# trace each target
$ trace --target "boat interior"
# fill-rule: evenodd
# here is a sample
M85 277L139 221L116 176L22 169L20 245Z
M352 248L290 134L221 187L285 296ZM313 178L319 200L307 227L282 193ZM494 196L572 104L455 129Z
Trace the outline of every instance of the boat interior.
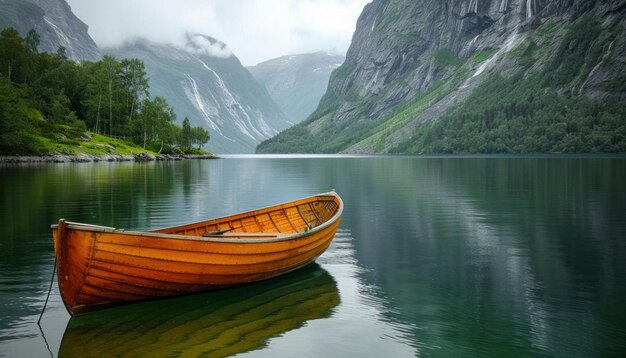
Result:
M320 195L305 199L239 214L186 225L162 229L154 231L158 233L205 237L225 237L232 236L243 237L247 236L260 237L270 237L277 236L271 234L291 234L309 231L329 220L339 211L339 199L333 195Z

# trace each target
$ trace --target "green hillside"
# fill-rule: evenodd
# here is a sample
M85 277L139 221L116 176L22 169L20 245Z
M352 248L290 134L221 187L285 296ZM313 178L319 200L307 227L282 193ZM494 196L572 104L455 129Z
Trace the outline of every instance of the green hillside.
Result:
M84 62L79 64L67 59L64 49L60 48L57 54L37 53L38 41L36 32L32 32L24 39L11 27L0 32L0 155L35 155L55 153L70 154L86 153L95 154L179 153L197 153L202 151L194 147L203 145L209 138L209 133L200 128L182 127L174 125L175 115L168 103L161 97L150 97L143 62L136 60L118 60L112 57L106 57L97 62Z

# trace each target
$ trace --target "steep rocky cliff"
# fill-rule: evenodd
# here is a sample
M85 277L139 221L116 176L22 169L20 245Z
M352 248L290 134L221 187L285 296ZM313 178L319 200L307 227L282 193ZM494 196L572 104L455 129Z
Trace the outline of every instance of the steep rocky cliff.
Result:
M269 93L285 114L289 121L295 124L304 120L314 111L327 88L331 72L344 62L344 56L332 55L322 51L315 53L283 56L278 58L269 60L247 68L258 81L265 86Z
M289 126L285 116L267 92L241 64L224 43L207 36L195 34L188 35L184 47L152 43L143 39L130 42L118 48L102 49L104 53L120 58L138 58L144 62L150 81L151 94L165 97L176 113L179 122L188 117L193 126L202 126L209 130L211 137L209 144L211 150L220 153L251 153L259 142L272 136Z
M88 27L73 14L69 5L63 0L0 0L0 28L13 27L19 31L22 36L26 35L29 30L35 29L40 36L39 50L52 53L56 52L60 46L65 47L67 56L75 61L90 60L96 60L100 58L100 54L94 41L88 34Z
M601 106L610 105L611 122L615 117L618 124L607 124L607 130L624 131L624 120L618 104L626 98L626 30L626 2L621 0L574 1L516 0L375 0L364 8L344 63L331 76L328 89L315 112L304 122L263 143L256 150L260 152L352 152L493 151L497 152L544 151L585 151L584 145L567 147L563 142L571 135L585 135L581 127L594 126L593 121L580 120L552 139L546 134L548 143L537 147L530 144L516 147L514 138L506 141L500 146L477 149L469 145L459 145L451 124L478 123L477 137L493 130L505 132L505 127L520 121L519 136L531 136L531 123L541 117L541 109L531 102L528 112L519 109L533 100L530 91L544 92L551 104L560 101L565 117L586 117L583 108L569 116L569 103L588 103ZM522 90L519 101L515 98L493 102L494 97ZM618 144L607 151L616 150L626 140L619 136L607 139ZM428 146L438 141L447 141L448 147ZM474 117L462 119L462 113L471 110ZM580 137L583 145L592 139ZM494 133L494 140L503 135ZM495 89L493 83L503 83ZM592 151L603 151L599 146Z

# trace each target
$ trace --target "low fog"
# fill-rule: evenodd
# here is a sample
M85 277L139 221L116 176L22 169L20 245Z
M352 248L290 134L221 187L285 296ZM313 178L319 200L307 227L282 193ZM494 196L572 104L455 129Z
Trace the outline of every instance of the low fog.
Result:
M223 1L189 0L178 1L170 0L111 0L105 1L67 0L75 14L89 26L89 33L100 47L113 47L133 38L142 37L151 41L186 46L186 34L193 33L205 34L225 43L228 47L220 50L222 54L233 52L244 65L250 65L283 55L321 51L345 55L354 31L357 19L363 8L370 0L235 0Z

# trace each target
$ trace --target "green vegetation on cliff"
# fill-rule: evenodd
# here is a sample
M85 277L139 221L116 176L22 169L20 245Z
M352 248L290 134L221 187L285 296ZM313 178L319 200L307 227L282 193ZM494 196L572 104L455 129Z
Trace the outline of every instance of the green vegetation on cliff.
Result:
M119 60L108 56L97 62L84 62L79 64L67 59L64 48L60 47L56 54L37 53L38 35L32 30L25 40L11 27L0 32L0 155L33 155L57 152L65 154L88 153L92 154L107 153L128 154L141 152L176 153L198 153L199 149L192 148L192 144L200 146L209 140L208 132L201 128L192 128L187 134L175 124L175 114L163 97L150 97L148 84L143 63L137 59Z
M553 90L544 90L541 86L541 78L534 77L524 80L519 77L507 79L497 76L485 79L464 104L453 109L434 122L418 127L412 137L391 150L392 153L502 153L555 152L575 153L588 152L626 152L626 107L617 100L598 101L584 97L560 96Z
M598 69L615 39L615 34L609 31L603 31L596 16L589 14L582 17L568 29L556 50L556 54L539 73L525 77L522 70L509 79L496 75L486 78L464 103L449 110L436 121L417 128L411 137L392 149L393 153L509 153L548 152L581 153L610 152L626 152L626 107L622 101L613 97L598 100L579 94L594 67ZM530 67L535 64L540 52L544 51L531 37L508 55L524 67ZM549 21L536 32L543 37L559 25ZM604 89L619 93L626 89L625 84L613 81ZM624 66L613 65L613 69L619 76L624 76ZM567 88L569 93L558 94Z
M258 145L257 153L387 153L431 153L626 152L626 63L624 55L626 24L623 20L626 8L607 0L581 7L566 4L548 8L539 16L524 21L511 16L500 22L482 22L485 27L478 36L463 34L463 26L477 32L470 14L447 25L438 22L431 35L433 16L439 16L434 3L426 7L414 2L398 0L385 7L368 6L357 29L345 63L332 74L328 89L317 109L307 120ZM420 8L419 14L432 12L431 17L417 17L409 21L400 21L394 7ZM425 37L427 41L399 41L397 32ZM453 1L451 6L463 5L461 1Z

